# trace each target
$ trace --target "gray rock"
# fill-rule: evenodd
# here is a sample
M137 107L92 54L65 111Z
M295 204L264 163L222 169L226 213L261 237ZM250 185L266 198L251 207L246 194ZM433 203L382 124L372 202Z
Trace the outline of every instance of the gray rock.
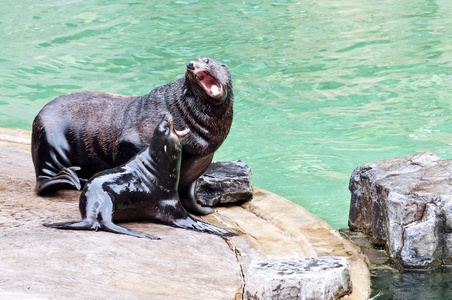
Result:
M296 299L337 299L352 292L352 285L350 277L350 267L345 258L341 257L322 257L318 258L275 259L252 262L248 273L245 287L247 299L259 300Z
M425 152L401 158L395 158L363 165L354 170L350 180L351 201L349 219L349 227L353 230L360 230L370 235L372 242L376 245L384 246L393 260L397 262L402 268L428 268L452 264L452 187L451 183L452 173L452 160L445 160L432 153Z
M208 170L198 179L195 190L198 202L205 206L213 206L219 204L242 202L248 201L252 199L253 193L251 181L252 175L251 168L240 160L224 162L212 162Z

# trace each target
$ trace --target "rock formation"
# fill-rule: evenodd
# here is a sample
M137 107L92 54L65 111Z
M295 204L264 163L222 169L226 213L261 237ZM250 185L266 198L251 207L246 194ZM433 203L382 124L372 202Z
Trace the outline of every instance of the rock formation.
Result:
M337 299L352 292L352 284L350 274L350 267L345 258L337 257L322 257L320 258L282 259L275 259L253 262L250 267L247 280L246 291L247 299L259 300L296 299Z
M41 224L62 220L70 220L79 216L78 201L80 192L73 190L60 191L51 197L38 197L33 190L35 181L30 152L30 131L0 128L0 222L1 226L0 243L0 299L67 299L76 297L86 299L111 298L158 299L248 299L245 291L251 272L263 262L275 262L275 267L284 266L280 262L300 266L305 259L315 265L325 265L326 260L344 258L349 265L353 290L348 299L360 300L368 299L370 292L369 271L362 255L357 247L341 237L335 229L300 206L269 192L253 186L253 199L240 205L217 206L215 213L201 217L204 221L233 230L240 235L225 239L217 236L150 223L130 222L127 226L139 231L155 234L161 237L159 242L102 232L76 231L65 231L46 228ZM307 295L324 291L323 285L311 285L311 290L305 289L303 272L297 272L300 276L300 286ZM332 272L319 279L327 286L342 269L332 265ZM346 283L346 292L340 287L334 287L335 294L334 299L352 291ZM291 285L290 281L286 281L286 287ZM322 258L333 255L337 258Z
M209 168L197 181L195 192L199 203L204 206L213 206L218 204L237 203L248 201L252 199L253 193L251 180L252 176L251 168L243 162L239 160L234 161L222 162L212 162Z
M349 221L349 227L353 230L360 230L370 235L371 240L374 245L384 246L393 260L402 268L429 268L452 264L452 160L445 160L432 153L426 152L400 158L389 159L364 165L355 169L351 175L349 187L351 194Z

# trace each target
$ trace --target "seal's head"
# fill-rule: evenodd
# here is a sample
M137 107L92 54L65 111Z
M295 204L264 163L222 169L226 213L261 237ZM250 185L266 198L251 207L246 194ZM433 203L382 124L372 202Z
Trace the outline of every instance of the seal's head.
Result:
M171 115L167 114L163 118L154 131L154 135L152 143L152 148L157 151L161 151L168 156L178 157L181 151L181 142L185 140L189 135L191 131L187 128L179 131L175 129L173 123L173 119Z
M215 104L221 104L227 99L228 93L232 92L231 87L231 77L227 66L219 62L209 58L199 58L188 63L187 66L186 76L191 90L195 97L205 98L206 96L211 99L213 99Z

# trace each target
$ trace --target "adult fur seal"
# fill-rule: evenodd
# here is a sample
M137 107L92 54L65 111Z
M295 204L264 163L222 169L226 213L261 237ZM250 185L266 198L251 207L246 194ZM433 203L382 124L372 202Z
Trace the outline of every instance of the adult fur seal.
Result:
M44 226L62 229L101 229L112 232L126 234L143 238L158 239L158 237L131 230L113 223L119 221L154 220L167 225L224 236L234 234L213 225L193 219L182 206L179 200L177 189L178 185L182 150L180 141L190 136L188 128L181 132L174 130L172 121L165 118L160 123L155 130L149 146L125 164L115 168L102 171L93 176L85 186L80 196L80 209L82 220L78 222L68 222L49 224Z
M194 193L195 182L208 168L215 152L224 141L230 129L233 113L233 94L230 74L227 66L210 58L200 58L187 63L185 76L171 83L156 88L146 95L134 97L95 92L84 92L60 96L49 103L40 111L33 122L32 141L32 156L36 174L36 191L38 195L53 193L58 189L67 188L80 189L87 180L97 172L121 165L145 148L149 143L155 128L164 115L171 114L174 120L174 125L177 130L190 129L191 135L182 142L182 158L180 179L178 189L182 204L188 212L200 215L210 213L212 209L197 204Z

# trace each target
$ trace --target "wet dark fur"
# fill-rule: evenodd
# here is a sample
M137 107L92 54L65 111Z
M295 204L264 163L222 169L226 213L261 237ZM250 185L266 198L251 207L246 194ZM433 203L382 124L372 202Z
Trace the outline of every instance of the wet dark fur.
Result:
M116 233L121 233L143 238L158 239L157 237L125 228L114 223L120 221L150 220L177 227L224 236L233 235L229 232L220 228L192 218L186 211L180 203L177 190L181 158L181 146L179 138L172 129L172 124L167 120L163 120L156 128L150 145L124 165L111 169L99 172L90 179L83 190L80 197L80 209L82 220L78 222L66 222L50 224L44 226L62 229L76 229L81 230L100 229Z
M158 87L145 96L134 97L95 92L84 92L61 96L48 103L37 116L33 122L32 143L32 154L36 175L36 192L40 195L50 194L61 188L75 188L80 189L87 180L96 173L125 163L149 144L155 128L164 115L169 113L173 116L176 129L190 128L191 136L183 142L182 160L179 187L179 193L183 205L190 213L201 214L210 213L211 209L201 207L196 202L194 195L194 183L207 169L215 152L225 140L232 122L233 93L231 79L227 66L211 59L201 58L187 64L186 76L171 83ZM194 68L207 71L222 84L225 94L220 100L210 97L198 83L193 72Z

